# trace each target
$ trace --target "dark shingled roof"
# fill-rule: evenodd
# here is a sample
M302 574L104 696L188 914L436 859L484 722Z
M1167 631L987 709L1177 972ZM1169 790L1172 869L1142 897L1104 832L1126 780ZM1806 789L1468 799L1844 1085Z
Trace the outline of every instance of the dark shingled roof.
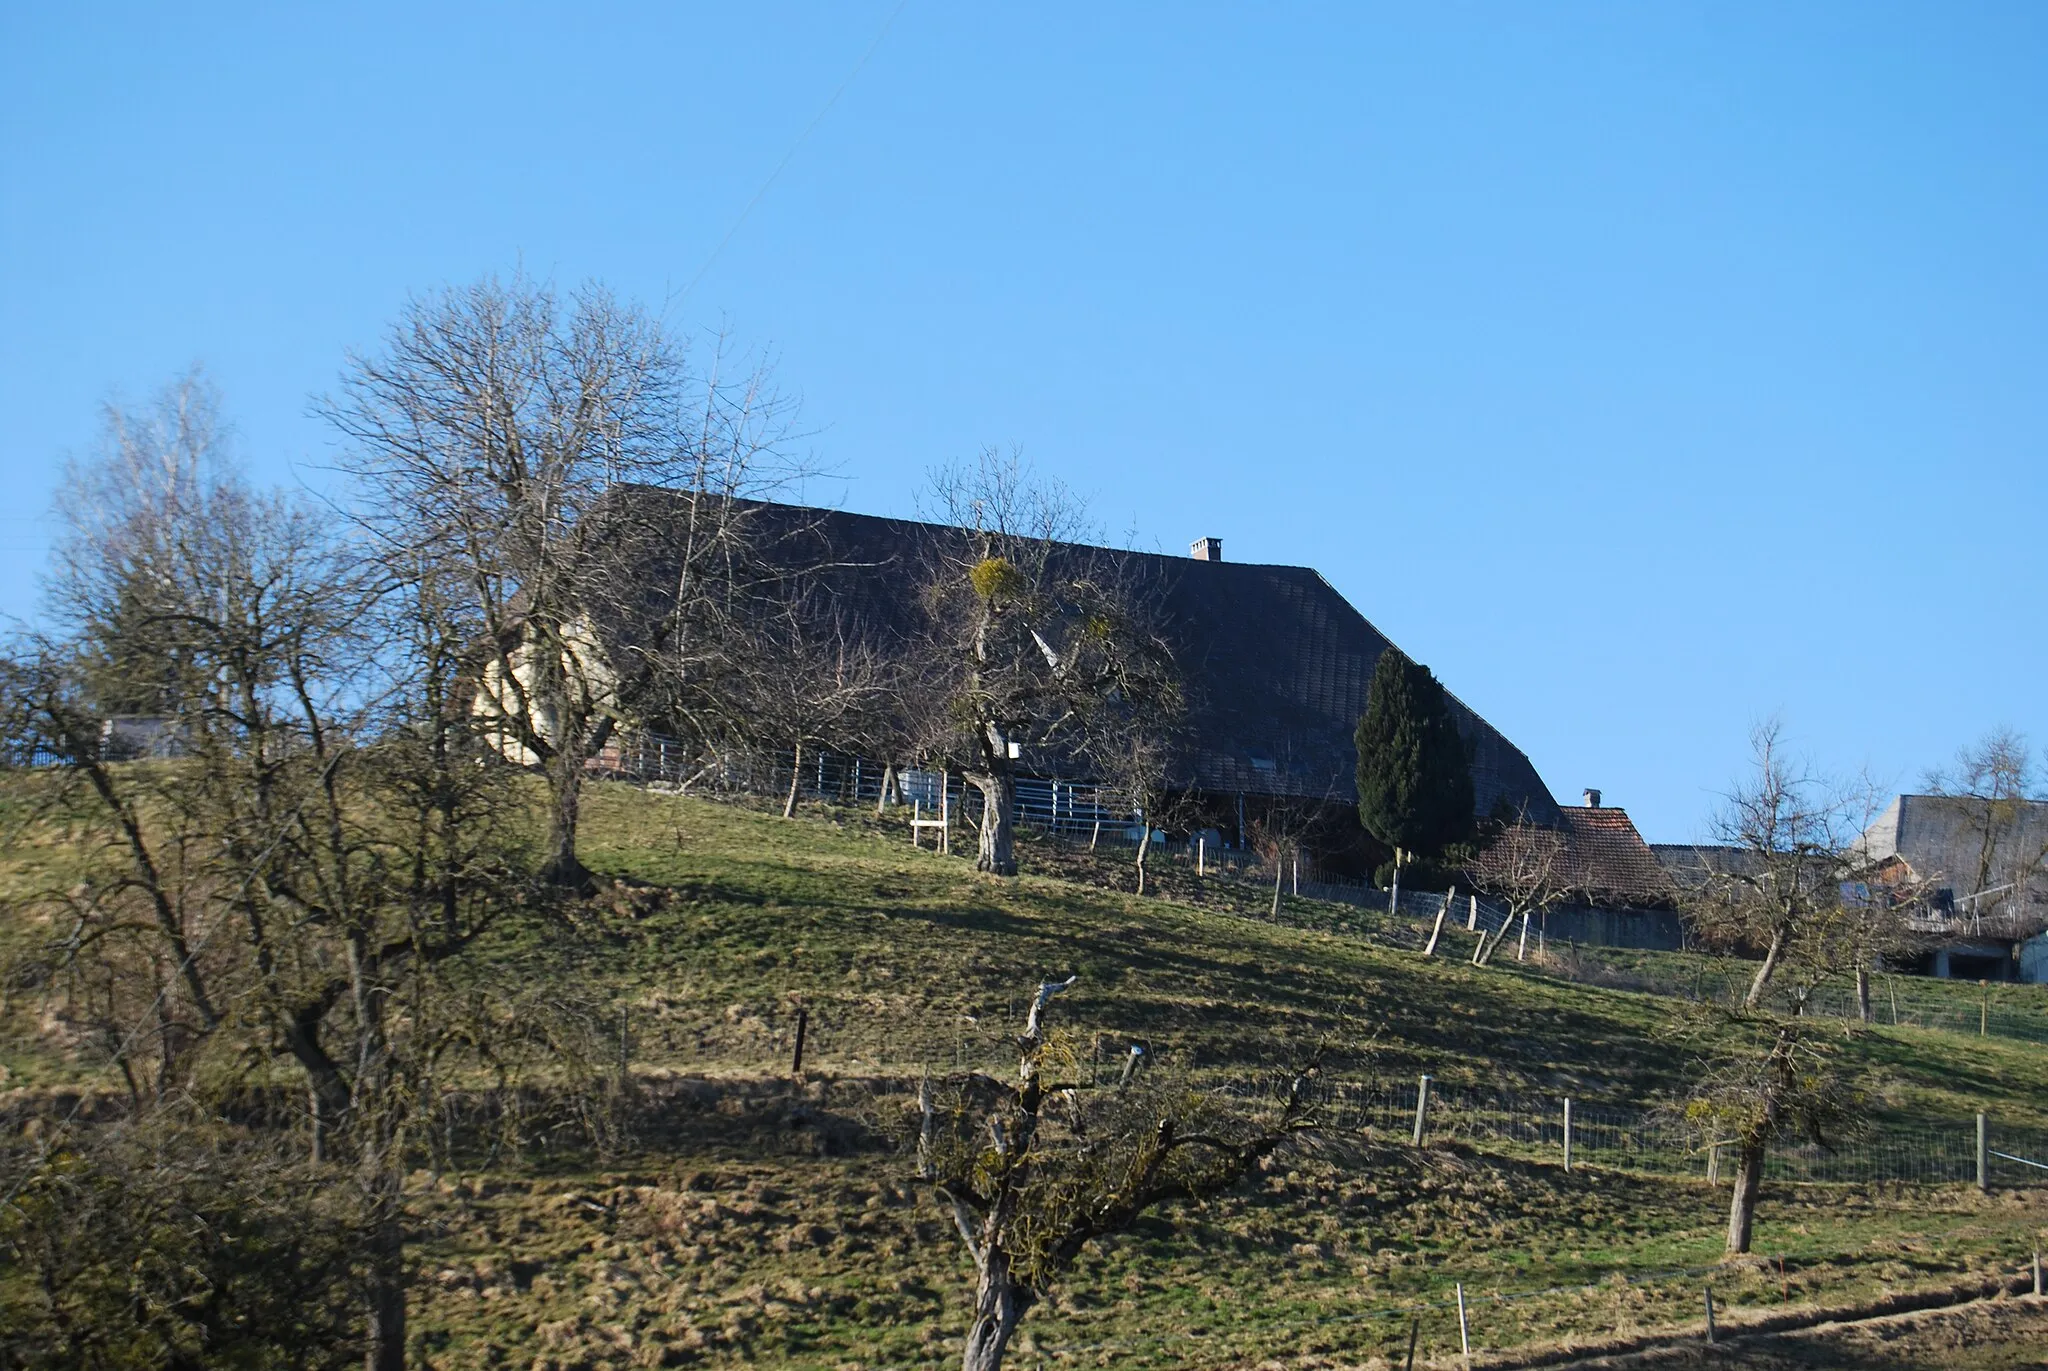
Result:
M1313 569L1228 562L1072 546L1072 556L1116 557L1130 580L1148 586L1189 687L1189 746L1181 761L1182 781L1204 791L1289 796L1356 804L1354 731L1377 660L1391 643ZM773 560L797 568L826 568L810 575L847 619L884 641L913 632L922 549L966 536L961 530L918 522L788 505L762 505L755 514ZM1472 757L1476 813L1525 808L1537 822L1557 823L1558 806L1524 753L1454 695L1453 710ZM664 568L650 566L650 578L658 585Z
M1651 844L1650 849L1676 888L1685 891L1699 890L1714 878L1721 876L1757 876L1764 870L1758 854L1746 848L1717 844Z

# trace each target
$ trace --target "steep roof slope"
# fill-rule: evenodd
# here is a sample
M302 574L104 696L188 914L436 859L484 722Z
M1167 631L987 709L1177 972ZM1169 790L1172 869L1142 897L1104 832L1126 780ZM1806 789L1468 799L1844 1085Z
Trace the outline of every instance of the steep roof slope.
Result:
M1566 865L1571 884L1601 901L1651 907L1674 904L1679 893L1673 879L1622 808L1610 806L1561 807L1561 822L1567 834Z
M1188 681L1190 744L1181 761L1181 781L1198 789L1356 802L1354 730L1374 667L1391 642L1312 569L1212 561L1063 544L1055 556L1113 559L1121 575L1142 590ZM915 634L930 551L965 540L966 531L941 525L783 504L753 506L759 555L802 573L842 617L882 644L905 641ZM1472 754L1476 808L1482 815L1503 802L1543 822L1556 822L1557 805L1524 753L1467 705L1452 697L1458 724ZM649 565L649 585L660 585L667 569ZM639 490L636 499L672 498L664 492Z

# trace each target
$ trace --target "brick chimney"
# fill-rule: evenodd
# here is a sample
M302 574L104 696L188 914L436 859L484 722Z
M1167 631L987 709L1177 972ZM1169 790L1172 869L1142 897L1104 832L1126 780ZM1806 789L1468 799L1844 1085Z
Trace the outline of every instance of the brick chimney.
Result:
M1588 788L1583 791L1584 806L1591 809L1600 808L1602 803L1602 792L1598 789Z
M1195 540L1191 545L1191 556L1198 561L1222 562L1222 541L1220 537L1205 537Z

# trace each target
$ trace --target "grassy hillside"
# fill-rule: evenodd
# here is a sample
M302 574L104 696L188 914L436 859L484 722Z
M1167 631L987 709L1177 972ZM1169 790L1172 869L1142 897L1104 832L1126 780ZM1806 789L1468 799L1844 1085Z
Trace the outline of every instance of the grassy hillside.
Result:
M784 1062L799 1001L811 1008L810 1058L824 1070L949 1063L959 1051L991 1046L1039 978L1078 973L1082 980L1061 1004L1068 1021L1102 1034L1106 1053L1136 1041L1189 1068L1214 1069L1266 1062L1353 1014L1371 1037L1367 1069L1393 1079L1427 1071L1446 1083L1629 1104L1683 1088L1687 1051L1670 1033L1682 1009L1671 998L1565 981L1505 964L1471 969L1456 934L1436 960L1347 929L1371 929L1372 917L1342 906L1290 905L1299 927L1027 875L1012 882L978 877L965 860L910 850L899 828L855 811L784 821L751 810L606 787L592 796L588 858L604 873L650 888L618 892L609 967L636 1008L636 1061L684 1070L722 1070ZM1882 1026L1851 1048L1878 1084L1887 1118L1954 1120L1985 1108L2019 1126L2048 1126L2048 1058L2033 1044ZM2042 987L2011 988L2048 1002Z
M1670 997L1575 981L1504 961L1481 971L1466 965L1463 931L1447 932L1443 956L1425 961L1409 948L1414 929L1350 907L1288 899L1281 923L1242 915L1242 890L1175 873L1175 898L1141 898L1037 875L1006 882L977 876L967 860L911 850L901 824L861 811L812 811L790 822L752 808L597 786L587 801L585 858L614 883L598 903L582 968L626 1007L635 1067L704 1074L753 1073L786 1065L799 1004L809 1009L807 1060L814 1071L852 1073L1002 1057L1011 1019L1039 978L1078 973L1081 981L1061 1005L1068 1022L1099 1036L1106 1059L1141 1041L1160 1061L1199 1071L1231 1071L1270 1062L1331 1031L1346 1014L1367 1074L1404 1081L1425 1070L1446 1084L1631 1105L1683 1088L1687 1050L1670 1033L1684 1008ZM1872 1071L1886 1119L1953 1120L1987 1108L2017 1126L2048 1127L2048 1055L2026 1042L1880 1025L1851 1049ZM29 777L0 799L0 950L53 929L47 895L77 880L81 825L63 816L22 824ZM17 998L0 1054L14 1086L74 1081L90 1069ZM1711 957L1581 950L1575 958L1609 967L1596 978L1671 986L1734 972ZM487 951L538 977L555 973L542 947L508 934ZM2048 1013L2048 987L2002 987L2001 1012ZM1025 849L1025 866L1073 866L1072 855ZM1976 989L1915 984L1910 995L1976 994ZM1109 863L1090 874L1113 880L1120 872Z
M1235 1076L1337 1030L1353 1048L1351 1071L1398 1081L1425 1070L1452 1086L1638 1106L1683 1087L1688 1051L1671 1033L1680 1002L1504 965L1477 971L1454 955L1427 962L1360 910L1291 903L1285 925L1243 916L1241 895L1176 883L1173 899L1139 898L1050 878L981 879L965 860L910 850L901 827L858 812L809 813L791 822L747 808L599 787L588 800L586 859L612 883L588 914L578 967L625 1007L642 1127L635 1145L607 1161L567 1155L415 1180L418 1352L433 1367L779 1364L822 1369L931 1363L961 1331L964 1266L956 1241L893 1144L905 1116L890 1080L964 1060L1002 1061L1001 1041L1030 987L1047 974L1081 976L1059 1010L1113 1061L1139 1040L1169 1069ZM1837 1303L2013 1264L2048 1236L2043 1196L1889 1186L1770 1186L1753 1261L1716 1269L1726 1189L1592 1166L1567 1174L1547 1155L1364 1138L1288 1159L1234 1194L1091 1251L1057 1302L1030 1315L1017 1365L1359 1365L1397 1354L1419 1316L1424 1360L1456 1352L1452 1285L1466 1285L1479 1345L1495 1349L1694 1319L1705 1280L1735 1312L1810 1299ZM2048 1062L2032 1044L1883 1027L1852 1044L1887 1124L1960 1121L1982 1107L2013 1126L2048 1128ZM0 862L9 913L0 941L39 935L32 895L74 878L77 833L61 821L10 828ZM0 1047L16 1087L92 1079L56 1023L17 996ZM506 933L488 952L531 977L563 976L559 945ZM783 1081L798 1006L809 1012L808 1084Z

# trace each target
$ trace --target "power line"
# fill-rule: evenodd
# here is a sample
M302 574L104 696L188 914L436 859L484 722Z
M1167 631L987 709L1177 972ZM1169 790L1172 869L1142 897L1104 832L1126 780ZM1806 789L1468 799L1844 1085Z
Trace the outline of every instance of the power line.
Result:
M794 141L772 171L745 205L704 263L679 294L672 298L671 305L679 307L689 296L715 263L754 209L769 191L803 145L835 106L872 57L910 0L899 0L856 64Z

